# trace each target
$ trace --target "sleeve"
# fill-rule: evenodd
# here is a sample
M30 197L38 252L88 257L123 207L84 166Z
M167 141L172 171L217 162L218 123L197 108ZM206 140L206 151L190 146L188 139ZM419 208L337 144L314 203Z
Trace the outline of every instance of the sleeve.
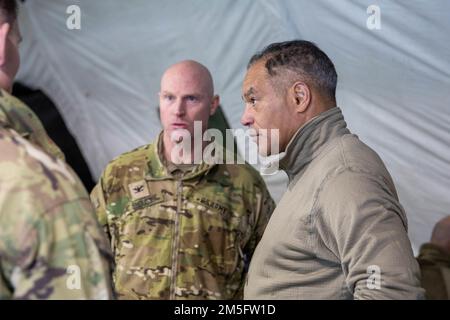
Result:
M97 219L108 237L108 240L111 241L111 234L108 223L105 196L103 189L103 178L100 178L99 182L96 185L91 192L90 197L92 203L97 217Z
M241 255L244 261L244 269L240 283L240 286L232 299L238 300L242 300L244 295L244 288L251 259L258 243L261 239L271 216L275 208L275 203L269 193L263 180L258 178L259 183L255 185L252 193L251 194L251 205L252 211L250 227L251 227L251 233L242 250Z
M248 265L252 255L262 237L269 220L275 208L275 203L272 198L264 183L263 184L258 190L255 195L255 208L253 228L252 235L250 239L245 248L245 251L247 262Z
M248 270L251 259L257 245L262 237L269 220L275 208L275 203L272 198L263 181L262 181L260 186L255 190L257 190L253 196L254 198L254 209L252 228L252 233L243 251L243 255L245 266L240 288L234 299L243 299L243 293Z
M17 299L107 299L112 297L111 276L112 256L109 249L109 244L96 219L88 196L79 179L70 168L60 160L56 161L40 150L20 137L16 132L9 131L1 131L4 139L0 139L0 148L7 155L0 160L0 269L1 273L0 294Z
M344 274L347 288L353 295L354 299L423 299L424 291L420 285L420 272L417 262L414 257L407 233L406 218L393 190L393 185L388 185L382 178L360 172L347 170L329 179L324 185L318 196L318 209L317 224L319 234L325 245L339 259Z
M58 204L42 212L36 213L39 208L46 207L39 204L46 201L44 194L39 197L30 190L24 189L9 198L9 208L3 208L16 223L1 237L7 242L6 255L2 261L2 268L6 266L7 275L6 279L13 299L109 299L113 298L111 277L112 259L108 243L93 213L89 198L80 198Z

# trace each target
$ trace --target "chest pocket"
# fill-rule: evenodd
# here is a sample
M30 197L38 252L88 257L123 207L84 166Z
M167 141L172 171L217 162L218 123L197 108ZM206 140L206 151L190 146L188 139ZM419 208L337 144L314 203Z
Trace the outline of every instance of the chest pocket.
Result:
M116 243L118 249L119 255L129 254L140 255L144 249L149 250L153 247L167 245L161 242L170 238L174 221L176 210L176 204L170 192L159 189L152 188L144 181L128 184L129 194L128 202L124 206L123 212L117 220L116 225L118 234Z
M217 276L229 277L239 270L243 268L243 258L241 240L243 236L242 217L242 213L233 211L233 207L222 198L211 196L207 197L200 195L193 195L185 203L189 217L182 217L187 223L183 225L185 235L182 243L187 251L191 253L191 259L196 260L199 265L207 271Z

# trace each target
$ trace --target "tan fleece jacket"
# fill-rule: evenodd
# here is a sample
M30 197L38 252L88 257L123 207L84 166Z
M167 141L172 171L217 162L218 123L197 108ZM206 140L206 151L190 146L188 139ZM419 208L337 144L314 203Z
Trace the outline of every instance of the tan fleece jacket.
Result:
M392 179L378 155L348 130L340 109L336 107L321 114L299 129L287 146L286 153L279 165L288 174L290 181L288 189L273 214L252 259L244 293L245 299L422 299L425 291L420 287L420 272L407 233L407 222L404 210L399 202Z

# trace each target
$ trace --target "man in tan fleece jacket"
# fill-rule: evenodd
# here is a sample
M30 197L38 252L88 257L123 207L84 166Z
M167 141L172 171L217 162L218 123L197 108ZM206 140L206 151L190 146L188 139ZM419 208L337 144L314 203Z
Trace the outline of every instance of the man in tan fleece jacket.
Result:
M420 285L420 272L408 238L405 212L399 202L392 179L378 155L348 130L341 111L336 105L335 95L337 76L334 66L326 54L311 42L297 40L281 43L274 43L253 57L250 61L243 85L243 98L245 102L245 110L241 120L242 124L252 128L256 133L253 137L262 155L273 155L271 136L274 130L278 133L280 156L279 164L289 177L288 189L273 214L252 259L244 293L245 299L423 299L424 291Z

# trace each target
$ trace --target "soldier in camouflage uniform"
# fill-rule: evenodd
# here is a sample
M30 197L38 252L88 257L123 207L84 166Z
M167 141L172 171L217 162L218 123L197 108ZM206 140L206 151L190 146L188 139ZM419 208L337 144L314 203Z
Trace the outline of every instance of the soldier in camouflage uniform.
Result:
M176 141L171 140L171 134L182 128L192 132L194 121L202 121L203 131L207 127L208 116L215 111L219 101L217 96L213 96L213 85L211 75L205 67L194 61L183 61L166 70L161 82L160 102L161 118L164 129L154 143L136 149L120 156L108 164L91 195L100 223L104 226L110 240L116 264L114 274L115 291L119 299L241 299L246 273L246 267L274 207L274 203L260 175L250 165L208 164L204 161L199 164L176 165L170 155Z
M110 272L112 259L108 243L93 213L89 198L79 179L62 160L51 157L10 129L5 129L0 123L0 299L112 299Z
M17 47L21 39L16 19L16 9L15 2L10 0L0 0L0 299L112 299L111 267L112 259L108 242L96 219L88 196L80 181L73 172L63 161L64 155L48 136L39 120L26 106L9 94L19 63Z

